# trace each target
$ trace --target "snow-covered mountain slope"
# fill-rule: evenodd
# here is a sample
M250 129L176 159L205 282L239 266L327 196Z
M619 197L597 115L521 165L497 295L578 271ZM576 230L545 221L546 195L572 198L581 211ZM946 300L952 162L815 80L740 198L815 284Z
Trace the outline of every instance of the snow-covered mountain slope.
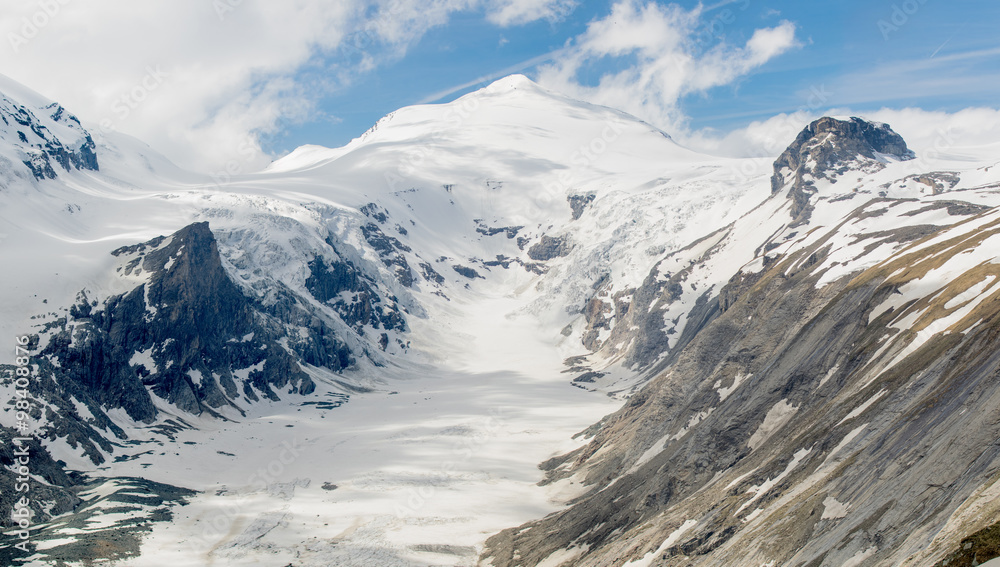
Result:
M732 183L740 163L699 155L679 147L662 132L619 112L574 101L545 91L522 76L512 76L447 105L411 107L394 112L345 148L323 151L313 148L300 150L274 164L267 174L233 183L259 185L294 176L311 185L319 178L328 180L326 189L296 185L295 189L356 204L375 203L408 232L401 240L425 256L409 263L419 265L431 259L446 280L456 280L454 268L458 264L486 279L471 287L493 293L531 295L528 310L563 329L592 294L592 285L610 276L621 287L635 286L658 256L736 218L740 205L759 201L763 195L759 185ZM529 269L512 271L503 267L511 262Z
M614 110L573 101L515 75L450 103L402 108L341 149L302 147L260 173L205 176L179 170L142 143L119 134L48 130L64 148L83 148L92 139L100 169L58 164L54 176L14 175L0 193L4 262L22 268L0 282L0 333L33 336L33 426L49 455L90 476L66 475L51 458L32 484L50 495L35 505L41 549L33 564L86 557L111 539L104 556L132 565L470 565L497 565L808 564L901 560L919 552L935 557L980 526L992 462L968 442L954 455L974 464L962 470L914 466L919 437L955 444L967 427L992 428L974 420L997 409L979 389L992 367L986 334L992 319L989 245L1000 180L989 147L935 161L913 155L887 125L827 118L810 125L766 173L756 163L691 153L648 124ZM928 475L950 475L948 489L889 501L883 476L903 465L914 488ZM161 510L145 503L96 522L93 510L127 498L136 485L156 493ZM12 105L44 109L37 96L15 85L3 91ZM969 392L965 414L934 392L946 386ZM782 519L788 511L798 531L785 543ZM873 526L879 511L900 530ZM13 411L3 411L0 426L15 426ZM3 151L26 153L7 137ZM811 505L830 497L829 514ZM914 415L927 415L918 425L900 425ZM82 516L57 516L77 505Z
M661 259L636 292L599 292L586 312L605 314L594 319L608 331L608 339L594 355L577 361L581 369L608 370L606 379L591 372L583 376L587 383L613 390L631 384L616 378L618 365L636 370L648 377L670 365L679 351L718 311L722 311L781 257L807 249L826 254L824 284L887 259L910 241L940 227L985 210L997 204L994 162L960 152L950 161L915 160L902 139L884 125L859 126L860 119L837 120L826 117L808 126L776 161L771 179L772 194L739 220Z
M179 171L140 142L114 133L94 134L101 170L58 169L55 178L22 177L0 194L7 233L1 249L11 265L29 267L2 282L4 333L37 335L34 427L53 456L75 469L103 476L136 476L204 491L223 481L268 518L269 486L311 477L317 484L296 489L311 499L376 498L393 514L369 521L386 556L466 562L489 533L553 510L534 464L576 444L569 437L614 408L617 402L573 388L559 366L564 357L583 353L581 308L599 281L634 287L661 254L737 217L741 207L768 194L764 183L730 184L739 163L694 154L676 145L665 134L622 113L566 99L515 76L449 104L401 109L344 149L297 151L262 173L221 178ZM282 463L283 474L260 487L232 462L268 461L284 449L270 424L333 424L334 433L310 436L313 452L354 452L358 466L336 468L339 458ZM454 460L453 438L474 449L477 459L460 462L460 508L438 500L400 516L394 508L416 484L396 479L374 486L362 479L401 467L419 478L437 478L442 462ZM427 432L430 450L373 456L368 446L386 442L379 404L390 405L387 391L413 402L394 411L394 427L417 432L431 415L451 416ZM506 417L503 438L521 456L514 461L489 459L476 426L500 410ZM458 555L433 551L445 544L432 528L442 514L464 529ZM228 531L176 560L201 565L210 551L232 538ZM290 528L268 531L292 554L300 541ZM348 528L363 513L340 505L334 516ZM470 519L463 509L471 501L499 512ZM416 525L408 545L391 542L390 532ZM206 531L205 515L182 521L183 530ZM455 392L430 397L419 394L444 387L425 383L430 375ZM501 512L496 497L533 504ZM334 494L321 489L320 477L349 488ZM238 439L270 437L269 441L243 448ZM62 538L58 522L46 528L51 542ZM14 426L14 412L2 412L0 424ZM476 392L485 402L471 405L462 395ZM49 517L40 501L37 521ZM240 553L257 554L255 543Z
M516 296L522 308L559 330L575 322L595 283L636 286L658 257L736 218L741 207L766 195L760 183L731 184L740 163L696 155L675 145L665 134L619 112L565 99L515 75L447 105L404 108L383 120L371 131L340 150L298 150L261 174L232 176L225 182L178 172L135 141L114 134L97 138L105 163L103 172L64 172L56 182L27 184L9 193L3 215L14 230L8 245L17 263L40 250L60 269L35 273L9 283L9 320L23 327L25 318L45 311L41 300L71 297L88 288L92 301L125 291L110 274L117 266L107 251L170 234L192 222L209 221L227 272L267 304L276 287L287 286L300 295L312 296L306 285L318 250L329 263L350 262L419 319L436 304L445 310L450 299ZM368 329L376 346L381 334ZM388 350L402 352L395 339Z

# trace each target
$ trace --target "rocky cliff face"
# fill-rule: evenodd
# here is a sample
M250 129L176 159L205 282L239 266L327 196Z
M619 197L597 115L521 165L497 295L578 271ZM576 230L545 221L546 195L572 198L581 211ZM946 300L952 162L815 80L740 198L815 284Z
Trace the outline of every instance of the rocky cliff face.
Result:
M994 346L1000 332L998 303L988 301L949 320L953 333L936 335L916 348L902 337L917 337L929 323L899 330L891 324L910 315L925 319L962 301L963 286L950 284L938 298L920 298L883 311L902 287L925 274L931 264L972 250L975 243L997 234L995 221L984 231L971 235L964 245L928 249L817 290L818 273L808 269L788 274L801 257L788 257L766 272L757 284L698 334L665 372L631 399L625 408L610 418L587 448L546 465L552 481L571 477L593 489L566 511L493 538L488 554L492 565L535 565L562 548L575 554L565 565L618 565L650 555L650 565L840 565L862 555L871 564L897 564L931 541L956 509L974 499L976 492L996 481L1000 452L994 442L1000 431L994 419L1000 399L991 383L1000 372L1000 356ZM996 265L963 275L971 282L994 275ZM660 544L684 525L687 529L664 548Z
M542 464L551 483L584 490L566 510L492 537L483 556L483 565L642 566L754 566L927 565L952 551L959 538L991 525L997 512L1000 425L992 418L1000 409L1000 398L992 384L1000 373L998 256L990 244L1000 239L1000 217L995 209L958 207L951 201L871 198L824 226L776 192L771 202L724 230L662 261L637 292L612 342L631 342L624 355L651 368L654 378L597 427L588 446ZM905 144L880 126L825 120L808 127L775 165L777 173L807 163L810 174L831 176L845 152L872 161L889 152L906 158ZM823 195L816 208L827 218L845 201L837 195ZM681 333L672 333L671 307L682 305L690 292ZM735 250L753 225L764 228L742 257ZM859 135L849 143L842 141L844 128ZM715 270L714 281L700 273Z
M80 169L99 170L95 144L91 136L81 125L78 119L56 103L50 103L40 107L32 107L0 94L0 139L9 157L22 163L36 180L51 179L57 176L57 167L63 170Z
M101 304L83 294L65 317L50 323L40 337L44 343L38 352L39 376L33 383L36 396L47 403L42 434L49 439L64 438L74 447L79 444L94 463L102 463L117 441L127 437L106 412L120 408L134 421L152 423L159 414L157 399L192 415L220 415L226 408L237 413L262 398L275 400L284 395L307 395L315 389L312 379L300 367L301 362L340 372L353 362L350 350L322 320L316 319L303 331L289 332L302 317L295 306L299 300L291 293L268 306L251 297L232 281L222 266L217 244L207 222L190 225L169 236L113 251L120 262L116 274L120 279L139 283L131 291L106 298ZM320 296L331 293L330 286L343 281L365 293L358 276L342 275L339 281L314 267L313 287ZM402 326L402 322L383 312L381 320L375 313L359 313L358 318Z
M815 121L800 133L796 139L774 163L774 174L771 180L772 192L777 193L790 185L788 196L794 203L791 213L795 223L802 223L811 213L810 198L818 192L817 183L822 179L835 184L841 176L850 171L874 172L882 168L887 159L908 160L914 157L903 139L886 124L873 123L856 117L847 120L825 117Z
M816 227L828 227L865 200L884 197L886 186L905 186L908 178L879 184L873 181L891 163L911 160L913 156L903 139L886 125L853 118L847 121L824 117L807 126L773 164L772 197L741 220L694 241L658 261L639 287L619 290L610 302L598 292L594 298L599 306L587 305L588 333L584 335L584 345L596 353L596 360L620 360L623 365L650 378L675 362L677 355L711 320L729 308L737 296L757 283L761 271L740 271L736 268L750 261L770 268L779 256L773 252L797 240ZM930 186L931 179L950 179L949 191L957 182L953 173L936 172L917 176L928 181L917 184L941 194L940 185ZM987 207L951 202L949 208L959 216L983 211ZM923 194L918 190L901 190L897 198L920 198ZM635 383L607 387L613 392L626 393ZM903 238L913 238L926 233L916 225ZM811 216L818 205L828 217L814 221ZM852 238L868 238L862 230L851 230ZM604 341L591 340L604 328ZM604 317L589 316L600 309ZM817 255L806 259L815 263ZM904 225L914 224L904 218Z
M75 473L68 473L63 469L64 464L54 460L50 454L37 439L15 441L15 439L24 439L16 430L0 426L0 482L5 489L0 494L0 505L6 510L13 511L18 500L23 496L28 497L35 522L47 521L53 517L72 511L80 502L73 489L82 483L82 476ZM26 450L29 459L33 476L26 481L18 479L18 468ZM7 528L14 527L16 523L9 513L0 516L0 526ZM27 484L27 492L19 489L21 483Z

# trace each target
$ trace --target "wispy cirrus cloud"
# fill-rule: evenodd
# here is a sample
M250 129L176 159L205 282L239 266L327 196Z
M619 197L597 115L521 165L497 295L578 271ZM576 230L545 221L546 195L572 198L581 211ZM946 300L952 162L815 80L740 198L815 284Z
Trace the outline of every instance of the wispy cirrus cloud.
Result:
M543 19L552 22L558 21L564 18L574 10L578 4L576 0L499 0L491 9L487 16L489 20L503 27L514 25L520 25Z
M557 58L564 51L561 49L543 54L486 74L469 81L438 91L426 96L417 103L424 104L436 102L458 93L474 87L482 87L495 80L509 75L522 72Z
M831 87L839 93L838 103L848 105L871 103L888 104L899 101L910 101L934 97L954 97L955 93L962 93L963 97L978 94L993 97L1000 91L1000 67L997 63L1000 52L1000 47L941 54L941 47L934 51L931 57L897 60L876 65L869 68L844 74L830 81Z

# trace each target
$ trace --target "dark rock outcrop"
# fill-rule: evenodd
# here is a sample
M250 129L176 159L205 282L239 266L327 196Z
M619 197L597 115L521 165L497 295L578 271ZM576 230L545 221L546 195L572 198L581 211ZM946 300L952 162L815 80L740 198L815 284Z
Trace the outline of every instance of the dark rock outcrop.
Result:
M121 408L135 421L150 423L158 416L154 395L189 413L215 415L221 407L231 407L242 413L241 405L263 398L278 399L280 391L306 396L316 387L299 365L299 360L338 371L352 363L349 350L322 321L313 321L305 338L298 331L289 336L284 325L308 322L297 320L291 293L265 307L246 295L229 277L221 263L217 243L207 223L195 223L171 235L113 251L122 262L118 273L144 281L130 292L110 297L99 305L82 296L69 315L49 325L47 342L34 358L40 370L31 392L55 408L41 434L50 439L65 438L73 448L79 446L96 464L105 460L101 453L114 450L108 436L124 439L126 434L107 417L106 410ZM337 292L339 284L359 285L359 280L345 271L340 278L323 270L326 264L315 264L313 287L320 294ZM364 313L365 319L398 327L402 324L393 313ZM76 403L86 407L92 417L81 417Z
M187 504L189 498L197 494L190 490L134 477L118 477L113 479L101 478L74 484L70 490L80 496L75 509L53 519L45 512L34 517L30 540L27 546L33 563L45 565L89 565L102 562L126 562L139 556L144 538L157 522L170 522L174 517L173 508ZM17 532L8 531L0 535L0 565L25 564L26 554L14 546L25 541L18 539Z
M473 268L458 264L452 266L453 270L464 277L471 279L475 279L480 278L485 279Z
M855 117L845 121L825 116L815 121L805 128L774 163L774 173L771 179L772 193L776 193L792 182L792 187L788 195L793 201L792 217L797 224L809 219L812 209L809 201L816 192L815 180L824 179L834 182L844 173L850 170L876 171L884 167L884 155L900 160L914 159L914 154L908 149L904 140L886 124L878 124Z
M427 262L421 262L419 265L421 269L421 274L426 281L439 285L443 284L445 282L445 278L439 273Z
M374 220L379 224L383 224L387 222L389 218L388 211L376 203L369 203L359 208L359 211L366 216Z
M530 259L537 261L547 261L559 257L563 257L568 255L572 248L566 237L554 237L543 235L539 242L530 247L527 252Z
M597 195L591 194L585 195L572 195L566 198L572 210L572 219L577 220L581 218L587 206L594 201Z
M55 102L42 108L31 109L19 104L0 94L0 119L6 128L16 133L16 139L3 140L18 149L22 155L22 162L36 179L52 179L57 176L56 165L67 171L73 169L99 170L96 152L96 146L91 136L81 125L78 119ZM60 139L49 126L60 128L75 134L75 139Z
M374 329L389 329L406 331L406 324L398 305L390 300L383 300L374 288L374 284L351 261L341 260L330 261L321 256L317 256L309 264L310 274L305 283L306 287L316 299L333 307L343 321L361 333L364 326L370 326Z
M514 239L520 230L525 227L522 226L491 227L481 223L477 223L476 232L487 236L494 236L498 234L504 234L509 239Z
M5 487L0 493L0 506L6 512L0 516L0 527L9 528L16 526L9 513L15 508L14 503L25 495L30 502L29 509L33 512L32 523L37 524L48 520L53 517L73 510L80 500L71 489L84 481L78 473L67 473L64 469L65 463L54 461L50 454L37 439L32 438L28 441L14 441L23 438L13 429L0 426L0 486ZM29 467L32 477L25 481L18 479L17 467L26 450ZM33 477L40 477L45 482L40 482ZM23 486L26 490L18 490Z
M414 281L413 273L403 253L412 250L396 238L386 235L375 223L369 223L361 227L362 234L370 246L377 251L381 260L385 266L392 269L398 281L405 287L411 287Z

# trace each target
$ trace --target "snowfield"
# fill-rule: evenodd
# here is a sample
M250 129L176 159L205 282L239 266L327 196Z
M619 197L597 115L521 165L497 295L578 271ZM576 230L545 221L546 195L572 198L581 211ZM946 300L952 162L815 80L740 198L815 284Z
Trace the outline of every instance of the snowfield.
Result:
M343 406L327 411L299 404L267 404L239 423L198 423L199 430L181 432L162 454L148 455L112 467L115 475L136 475L205 491L186 506L175 509L175 521L156 525L142 548L142 558L121 563L129 566L276 565L473 565L485 538L499 530L555 511L562 503L553 500L555 487L536 487L542 476L536 464L583 443L570 437L618 406L612 399L571 387L559 372L560 361L552 349L539 348L524 353L518 344L496 344L477 336L475 351L486 359L506 354L513 363L508 370L462 371L432 367L394 371L385 378L394 390L354 396ZM532 335L530 320L528 325L511 323L507 330Z

